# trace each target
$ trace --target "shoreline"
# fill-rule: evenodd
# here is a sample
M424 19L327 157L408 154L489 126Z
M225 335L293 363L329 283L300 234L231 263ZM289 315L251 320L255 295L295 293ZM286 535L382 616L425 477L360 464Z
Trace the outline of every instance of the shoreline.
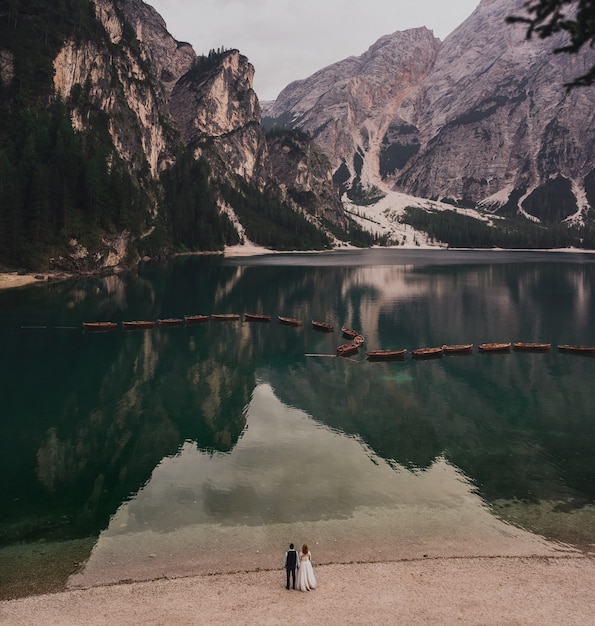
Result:
M36 279L34 275L28 274L23 275L16 272L2 272L0 275L0 288L1 290L20 287L32 284L45 282L45 280Z
M126 270L118 266L103 268L93 272L86 272L79 274L75 274L59 271L49 271L21 274L17 270L0 272L0 291L27 286L33 284L45 284L80 277L88 277L123 273ZM187 256L221 255L225 258L236 258L272 255L295 254L329 254L335 252L343 252L364 250L347 245L334 248L330 250L302 250L278 251L251 244L246 244L228 247L221 251L207 251L176 253L172 257ZM465 248L448 248L437 246L417 246L410 245L386 247L376 246L363 249L385 250L408 250L445 252L454 251L499 252L523 252L544 253L595 254L595 250L574 248L545 249Z
M11 272L0 272L0 290L23 287L33 284L46 284L49 282L57 282L72 279L77 275L64 272L43 272L22 274L16 271ZM81 273L81 277L87 275Z
M291 623L390 624L591 624L595 598L595 561L590 557L579 555L555 557L453 557L313 566L318 582L317 590L305 593L285 590L285 576L282 568L151 580L144 582L124 582L0 602L0 625L35 626L48 623L66 625L85 624L89 626L147 624L278 624L291 614Z

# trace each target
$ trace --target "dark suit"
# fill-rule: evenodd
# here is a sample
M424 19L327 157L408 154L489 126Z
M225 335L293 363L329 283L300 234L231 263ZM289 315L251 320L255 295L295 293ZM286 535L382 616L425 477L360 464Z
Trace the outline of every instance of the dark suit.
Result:
M293 589L295 589L295 583L296 569L298 566L298 552L294 549L290 549L285 553L284 564L286 571L286 589L290 589L290 576L291 576Z

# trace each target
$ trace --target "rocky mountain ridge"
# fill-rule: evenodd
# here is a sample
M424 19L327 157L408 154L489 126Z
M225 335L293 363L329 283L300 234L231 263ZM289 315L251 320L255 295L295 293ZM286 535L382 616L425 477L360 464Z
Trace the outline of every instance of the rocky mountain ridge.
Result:
M212 51L206 56L198 56L189 44L174 40L158 12L141 0L69 0L62 4L39 7L16 5L0 11L0 83L4 121L0 129L0 174L16 179L18 185L0 188L7 208L5 236L0 235L0 263L39 266L51 264L66 269L87 269L133 263L144 254L166 254L177 249L218 249L249 235L258 238L263 223L262 206L266 206L273 229L297 233L284 239L283 246L307 246L299 233L325 229L320 219L341 229L346 221L328 162L321 160L304 176L304 161L312 163L310 141L298 142L304 151L285 154L285 166L274 173L267 138L260 122L260 106L253 88L254 67L237 49ZM73 159L81 171L73 190L68 190L68 173L56 160ZM28 110L40 119L23 135L13 130L24 125ZM324 245L325 235L310 237L311 245ZM60 156L65 142L72 154ZM8 232L18 230L18 237L9 237ZM288 156L297 157L293 167Z
M266 125L297 127L310 133L315 141L329 157L336 170L343 166L349 170L350 177L361 176L366 183L374 183L379 166L378 159L383 138L401 109L406 110L409 106L404 103L427 75L435 61L440 43L427 28L419 28L382 37L360 57L352 57L319 71L309 78L292 83L282 91L276 101L267 104L263 114Z
M313 170L308 181L295 176L298 169L304 169L297 160L287 171L291 187L311 196L309 206L303 207L284 192L287 180L279 177L283 172L278 169L275 177L266 136L261 126L261 108L253 87L254 67L239 50L231 49L206 57L197 56L189 44L176 41L167 30L165 22L153 8L140 0L129 0L120 4L126 20L133 27L135 36L140 45L143 59L148 61L156 78L168 113L183 145L189 148L196 159L205 156L215 176L224 181L232 181L235 176L262 191L272 188L281 190L281 198L293 206L295 210L313 214L325 212L332 223L341 224L345 221L341 203L335 200L328 209L328 197L335 195L330 171ZM221 200L221 205L237 219L231 206ZM112 0L100 0L96 7L112 5ZM104 25L109 32L110 21L103 19ZM310 148L304 147L304 155Z
M595 56L592 48L573 56L551 54L560 41L527 40L522 26L505 25L505 18L520 11L523 0L483 0L473 14L441 43L426 29L398 32L382 38L360 57L347 59L287 86L274 102L265 104L264 115L268 126L296 127L309 132L327 154L335 170L335 178L349 189L353 184L399 191L423 198L443 200L463 206L480 206L505 215L522 215L536 222L551 224L562 220L587 221L595 205L595 122L593 113L595 101L592 89L578 88L566 93L564 83L585 72Z

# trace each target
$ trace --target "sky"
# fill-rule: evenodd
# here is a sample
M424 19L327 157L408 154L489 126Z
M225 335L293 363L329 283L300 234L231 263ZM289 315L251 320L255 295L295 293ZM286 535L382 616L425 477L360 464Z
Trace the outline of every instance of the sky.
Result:
M294 80L306 78L326 66L351 56L360 56L381 36L424 25L442 40L469 16L479 4L479 0L217 0L144 0L156 9L165 20L169 31L175 39L191 43L197 54L206 54L213 48L236 48L247 57L255 68L254 88L260 100L273 100L284 87Z

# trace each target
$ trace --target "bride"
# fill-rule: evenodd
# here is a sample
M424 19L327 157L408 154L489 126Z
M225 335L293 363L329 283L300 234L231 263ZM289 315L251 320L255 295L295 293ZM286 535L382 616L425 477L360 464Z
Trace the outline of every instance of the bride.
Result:
M315 589L317 584L313 570L311 560L311 554L309 551L307 544L303 544L299 559L299 566L297 574L296 589L303 591Z

